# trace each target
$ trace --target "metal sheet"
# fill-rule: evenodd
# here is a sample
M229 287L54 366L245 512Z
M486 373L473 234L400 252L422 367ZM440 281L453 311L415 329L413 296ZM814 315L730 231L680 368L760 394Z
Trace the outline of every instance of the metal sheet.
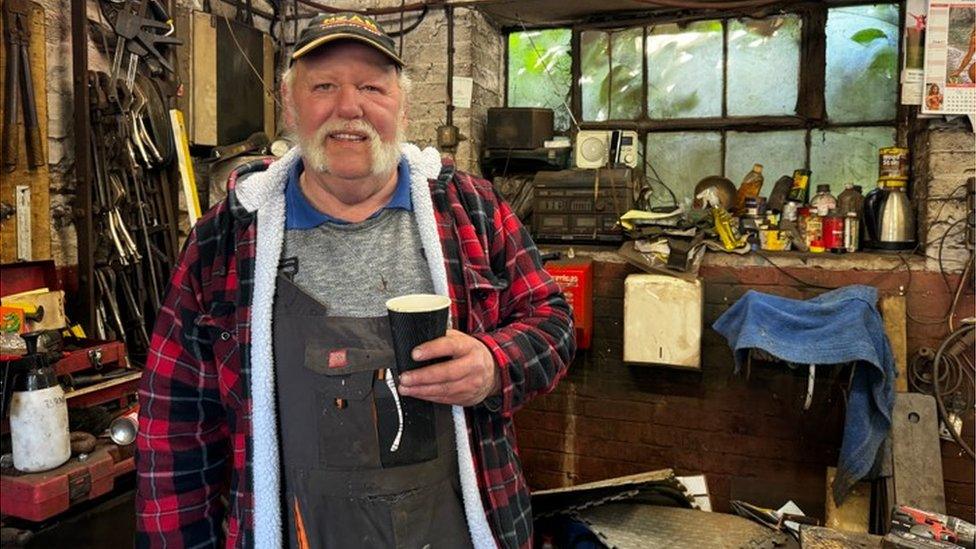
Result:
M609 547L623 549L652 549L657 548L680 549L698 549L706 547L712 549L752 547L779 547L798 546L785 534L770 530L744 518L727 514L706 512L697 510L624 503L609 503L601 506L580 511L577 516Z
M946 513L937 408L933 396L914 393L897 393L893 412L891 433L894 468L895 503L942 514Z

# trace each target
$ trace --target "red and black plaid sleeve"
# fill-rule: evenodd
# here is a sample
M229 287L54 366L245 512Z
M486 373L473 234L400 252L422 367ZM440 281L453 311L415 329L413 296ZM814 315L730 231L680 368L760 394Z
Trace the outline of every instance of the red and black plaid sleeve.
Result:
M499 548L527 548L532 546L533 521L529 493L519 462L512 415L535 395L552 390L565 373L575 351L571 310L559 288L543 268L538 251L528 232L509 207L494 191L489 182L458 172L450 185L440 180L432 190L454 307L452 311L461 328L480 340L491 350L502 376L502 393L467 411L473 458L487 518Z
M148 359L139 390L140 411L136 453L137 483L136 501L137 523L136 545L140 547L208 547L218 545L223 537L221 524L225 515L221 497L228 474L228 427L221 399L212 346L213 331L207 324L202 272L210 268L202 263L200 253L200 229L207 224L206 218L190 235L174 273L154 329Z

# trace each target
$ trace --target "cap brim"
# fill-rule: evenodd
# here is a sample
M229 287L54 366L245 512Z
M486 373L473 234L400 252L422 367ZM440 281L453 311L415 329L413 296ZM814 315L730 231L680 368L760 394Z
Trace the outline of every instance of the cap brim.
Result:
M396 64L402 68L405 64L400 58L386 48L381 43L358 34L346 33L337 33L315 39L294 52L291 57L293 61L330 42L337 40L351 39L372 46L392 60Z

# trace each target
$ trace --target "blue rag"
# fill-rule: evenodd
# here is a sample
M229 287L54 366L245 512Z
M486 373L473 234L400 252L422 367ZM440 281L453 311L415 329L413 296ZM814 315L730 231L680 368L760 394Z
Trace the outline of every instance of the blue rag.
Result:
M791 299L750 290L718 319L712 327L727 340L734 352L736 373L746 359L750 348L759 348L785 361L801 364L834 365L857 362L848 401L843 436L835 479L832 488L835 501L840 504L855 483L866 476L872 468L880 447L890 431L892 410L894 402L894 379L896 374L893 355L876 305L878 292L873 286L853 285L837 289L805 301Z

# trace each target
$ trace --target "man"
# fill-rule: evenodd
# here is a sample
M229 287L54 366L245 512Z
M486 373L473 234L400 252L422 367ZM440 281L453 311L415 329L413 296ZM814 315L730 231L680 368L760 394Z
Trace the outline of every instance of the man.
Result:
M517 455L511 416L534 395L551 390L564 374L575 350L571 314L563 295L543 269L536 249L523 226L487 182L442 165L437 151L400 143L406 123L407 80L391 39L369 18L351 13L316 17L300 36L282 87L286 118L300 145L264 170L231 179L229 197L206 215L190 234L157 322L140 393L141 410L137 452L137 543L149 547L451 547L530 547L533 527L528 492ZM413 350L414 359L436 363L400 376L398 395L388 370L392 360L384 300L413 292L450 296L453 331Z

